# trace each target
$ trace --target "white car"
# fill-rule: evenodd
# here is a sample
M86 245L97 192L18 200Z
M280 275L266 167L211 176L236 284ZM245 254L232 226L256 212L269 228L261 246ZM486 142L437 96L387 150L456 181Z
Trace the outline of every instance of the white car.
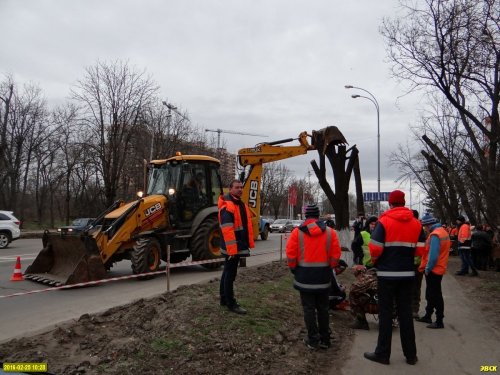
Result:
M20 221L14 216L12 211L0 211L0 249L6 248L9 244L11 242L20 238Z

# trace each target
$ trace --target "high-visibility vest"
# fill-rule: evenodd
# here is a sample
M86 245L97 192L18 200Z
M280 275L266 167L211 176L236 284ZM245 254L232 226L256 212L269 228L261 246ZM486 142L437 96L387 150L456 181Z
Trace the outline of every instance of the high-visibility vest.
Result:
M293 230L287 243L286 250L288 265L295 275L294 286L298 290L307 292L316 293L323 292L329 290L331 283L332 273L332 269L337 266L341 253L340 244L336 232L324 223L313 220L307 220L302 226Z
M413 212L405 207L394 207L381 215L377 224L371 236L369 247L373 263L377 271L377 277L387 279L400 279L411 278L415 276L414 257L423 255L425 248L425 239L421 223L413 217Z
M230 256L238 255L241 256L249 256L250 254L249 248L253 248L254 244L253 231L250 212L247 206L244 204L246 215L246 228L244 227L239 204L235 204L230 194L219 197L218 205L219 211L219 222L221 229L222 236L221 247L221 253Z
M426 251L423 256L419 271L423 272L428 263L430 247L431 237L433 236L437 236L440 242L440 246L438 258L432 270L430 271L438 275L444 275L446 272L451 242L449 235L444 228L438 227L433 230L428 237L426 241Z

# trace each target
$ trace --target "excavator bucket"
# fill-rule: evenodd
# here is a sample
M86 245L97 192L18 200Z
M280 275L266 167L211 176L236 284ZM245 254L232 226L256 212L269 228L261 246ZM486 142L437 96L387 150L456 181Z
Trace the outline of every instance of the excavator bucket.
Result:
M344 145L348 143L341 131L335 126L328 126L328 127L312 132L312 145L320 152L324 155L326 152L327 147L331 144L338 145Z
M64 236L46 231L43 236L42 242L44 246L34 261L26 270L24 277L30 280L53 286L57 286L68 285L103 279L106 275L106 270L101 260L95 241L92 237L87 235L77 236Z

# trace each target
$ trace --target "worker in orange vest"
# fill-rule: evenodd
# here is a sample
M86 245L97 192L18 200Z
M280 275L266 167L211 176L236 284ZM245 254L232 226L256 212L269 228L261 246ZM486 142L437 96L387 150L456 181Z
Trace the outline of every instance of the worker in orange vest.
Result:
M390 361L392 336L392 324L393 310L395 301L400 328L400 333L402 348L408 364L415 365L418 359L416 346L411 303L413 286L415 277L414 262L414 256L422 256L425 249L425 240L421 224L410 209L405 207L405 193L399 190L395 190L389 194L388 200L390 208L382 214L371 236L369 246L372 262L377 270L378 284L379 324L379 332L377 345L374 352L365 352L363 356L369 360L388 365Z
M478 272L473 263L471 251L471 242L472 237L470 225L465 219L464 216L460 216L456 219L458 230L458 251L462 262L460 270L455 274L461 276L469 274L469 266L471 270L470 276L478 276Z
M306 219L302 225L292 231L286 246L286 251L288 266L294 275L294 288L299 291L304 314L304 321L309 335L303 342L309 349L314 350L319 348L326 349L330 347L329 313L329 293L331 285L332 270L339 264L341 253L340 244L335 230L327 226L325 222L319 220L320 213L317 205L308 205L305 210Z
M444 302L441 287L442 278L446 271L451 243L449 235L437 220L430 214L426 214L422 218L421 222L427 233L429 234L426 241L426 250L422 258L419 271L425 273L426 283L426 291L425 295L427 303L425 315L415 320L428 323L427 328L436 329L444 328L443 320L444 316ZM432 323L432 316L435 310L436 316L436 321Z
M233 180L229 187L229 194L219 197L218 205L219 213L219 222L222 234L221 243L221 252L225 258L223 271L220 283L220 305L225 306L232 312L239 314L245 314L248 312L238 304L234 296L233 284L236 278L239 261L241 257L248 257L250 254L250 248L254 248L254 240L250 212L248 207L241 199L243 188L242 182L238 180Z

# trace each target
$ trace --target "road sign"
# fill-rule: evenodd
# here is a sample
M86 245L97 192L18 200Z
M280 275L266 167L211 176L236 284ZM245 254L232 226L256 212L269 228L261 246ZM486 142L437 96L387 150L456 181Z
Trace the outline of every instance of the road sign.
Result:
M390 193L391 192L380 192L380 197L378 192L364 192L363 195L363 199L365 202L380 201L388 201L388 197Z

